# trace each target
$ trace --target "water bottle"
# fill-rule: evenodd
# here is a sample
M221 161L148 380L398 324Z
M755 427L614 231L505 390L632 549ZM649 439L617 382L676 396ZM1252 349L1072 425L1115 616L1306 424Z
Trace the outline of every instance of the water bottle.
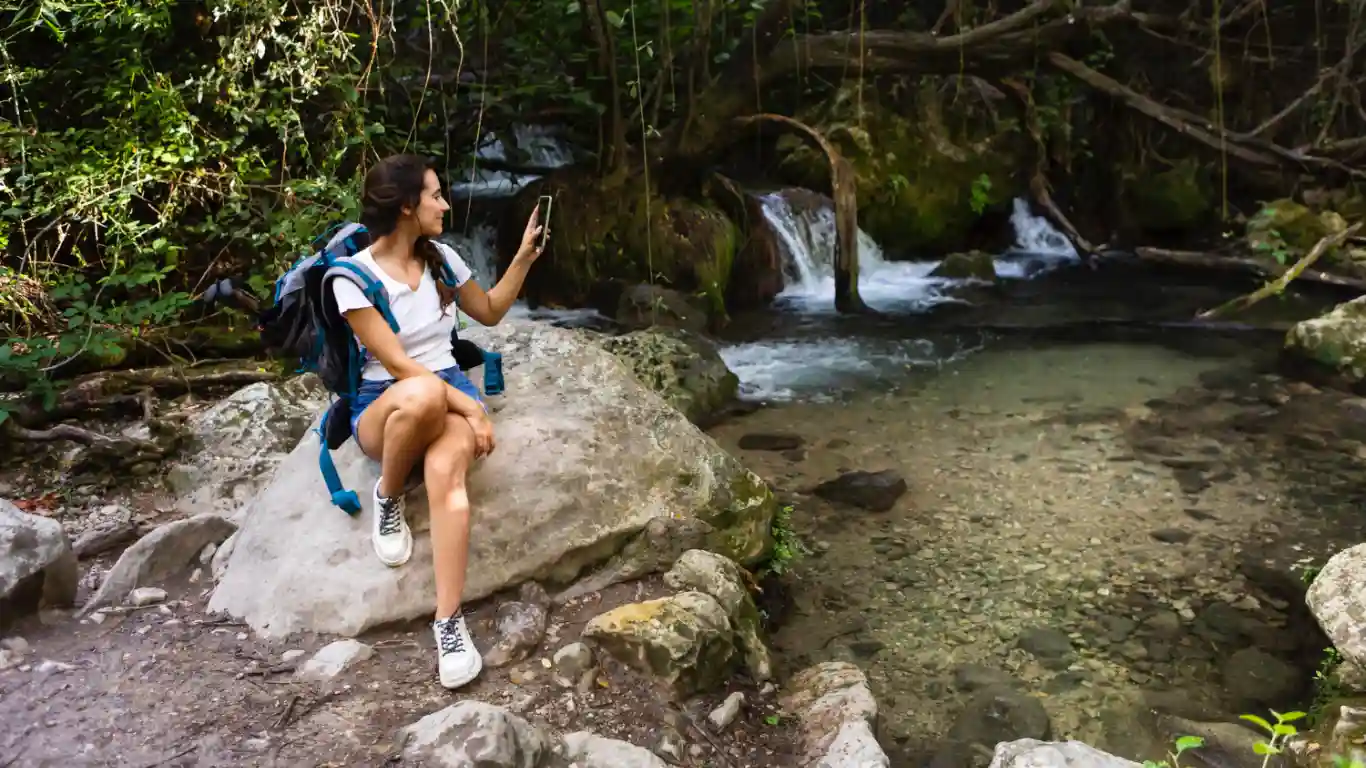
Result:
M502 357L500 353L483 351L484 382L483 387L485 395L495 396L503 394L505 383L502 368Z

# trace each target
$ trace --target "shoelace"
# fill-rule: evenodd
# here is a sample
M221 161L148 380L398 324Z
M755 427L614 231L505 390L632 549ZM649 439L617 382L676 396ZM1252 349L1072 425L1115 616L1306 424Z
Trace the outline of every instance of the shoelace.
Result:
M396 497L380 499L379 510L379 531L381 535L391 535L399 532L402 519L400 504L401 499Z
M442 655L453 653L464 652L464 638L458 627L459 617L457 616L442 622L439 631L439 644Z

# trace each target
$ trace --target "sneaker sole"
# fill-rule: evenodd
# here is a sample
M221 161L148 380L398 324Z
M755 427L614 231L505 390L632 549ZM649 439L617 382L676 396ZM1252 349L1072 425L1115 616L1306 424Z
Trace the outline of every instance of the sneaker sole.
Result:
M449 690L453 690L464 687L474 681L482 673L482 658L472 672L462 679L458 677L456 682L449 682L438 673L438 677L441 685Z
M414 541L410 533L407 538L404 552L398 559L391 561L384 558L380 553L378 547L374 545L374 541L372 537L372 546L378 559L386 566L392 568L396 568L405 564L411 559L414 548Z

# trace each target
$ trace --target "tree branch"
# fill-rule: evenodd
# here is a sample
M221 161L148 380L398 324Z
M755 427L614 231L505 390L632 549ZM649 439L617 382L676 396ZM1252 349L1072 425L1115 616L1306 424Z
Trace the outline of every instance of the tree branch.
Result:
M1358 222L1344 230L1321 238L1306 255L1274 281L1270 281L1257 290L1196 315L1197 320L1212 319L1225 314L1247 308L1271 296L1281 294L1287 286L1326 253L1349 238L1362 227L1362 223Z

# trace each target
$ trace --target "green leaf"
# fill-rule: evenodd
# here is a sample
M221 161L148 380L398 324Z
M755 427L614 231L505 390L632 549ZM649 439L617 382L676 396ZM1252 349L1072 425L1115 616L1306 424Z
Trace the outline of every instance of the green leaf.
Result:
M1178 755L1189 749L1202 747L1205 743L1202 737L1187 735L1178 738L1175 742L1175 747Z
M609 10L605 12L606 20L614 27L619 28L623 27L624 20L622 16L613 11Z
M1242 714L1241 718L1257 725L1262 728L1270 734L1274 733L1273 729L1270 723L1260 716L1249 714Z
M1272 727L1276 736L1291 736L1295 735L1299 732L1294 726L1283 723L1277 723Z
M1290 723L1307 717L1307 713L1299 711L1295 711L1293 712L1285 713L1278 716L1281 723Z

